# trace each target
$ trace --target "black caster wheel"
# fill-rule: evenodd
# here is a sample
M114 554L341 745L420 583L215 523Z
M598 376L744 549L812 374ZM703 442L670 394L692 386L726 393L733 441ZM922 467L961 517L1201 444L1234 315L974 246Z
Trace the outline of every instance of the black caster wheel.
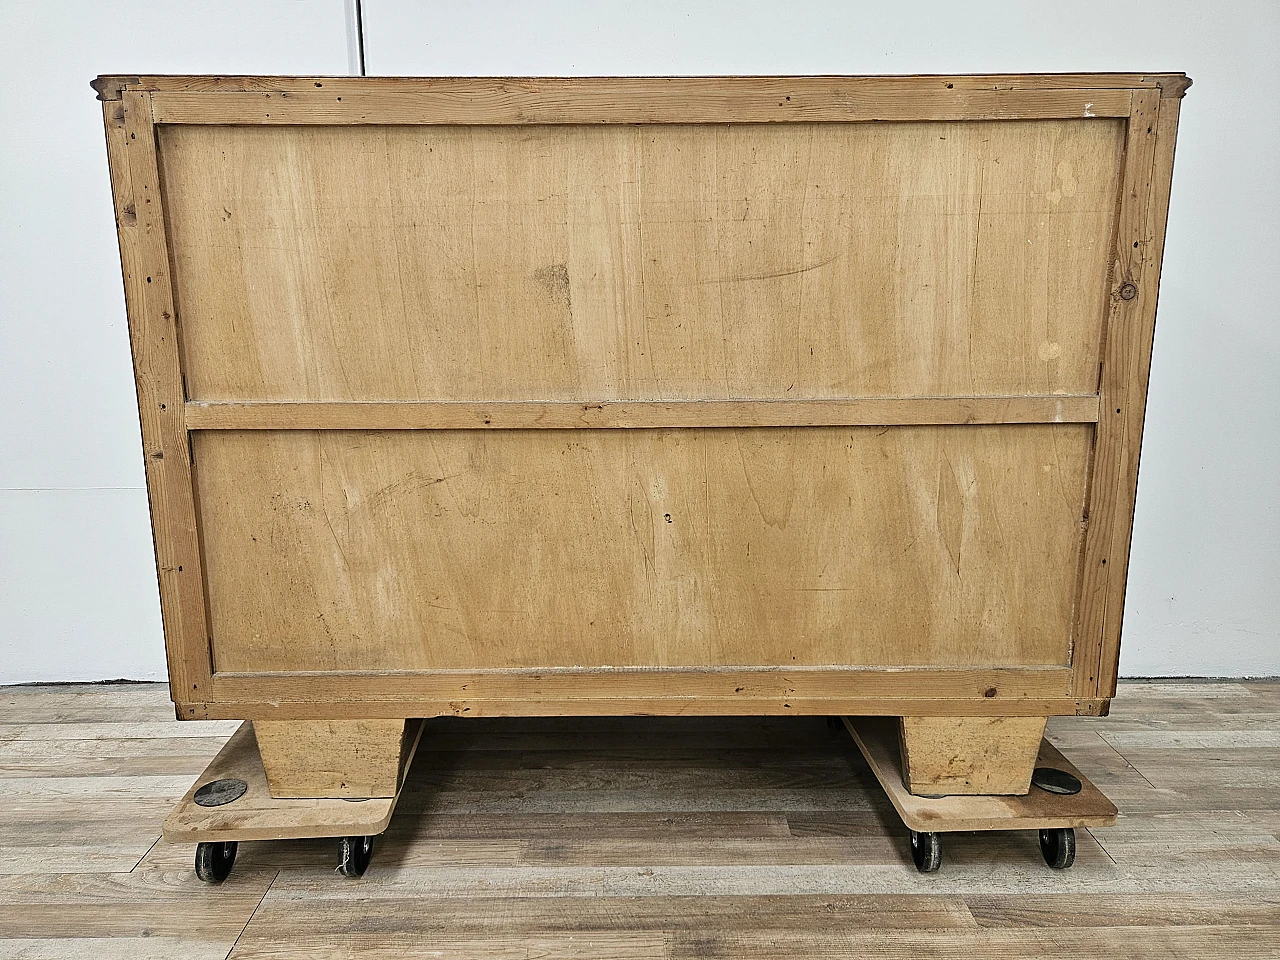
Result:
M364 874L371 860L374 846L374 836L351 836L341 838L340 845L340 861L338 870L343 876L357 878Z
M236 842L202 842L197 845L195 860L195 873L200 880L206 883L217 884L223 882L229 875L235 861L238 846Z
M941 862L941 847L940 834L933 832L922 832L910 831L910 842L912 859L919 871L923 873L935 872L939 869Z
M1039 830L1039 844L1045 862L1053 869L1065 869L1071 867L1074 861L1076 852L1076 835L1074 828L1057 828Z

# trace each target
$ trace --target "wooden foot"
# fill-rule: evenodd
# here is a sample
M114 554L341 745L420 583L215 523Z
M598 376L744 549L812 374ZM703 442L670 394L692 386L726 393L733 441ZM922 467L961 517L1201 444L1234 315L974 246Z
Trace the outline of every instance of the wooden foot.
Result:
M356 803L339 798L277 799L271 797L251 721L243 723L164 822L163 837L175 843L219 843L263 840L380 835L387 827L398 798L372 798ZM195 802L196 791L209 782L230 778L242 780L248 785L245 794L227 805L208 807ZM408 721L410 749L409 764L423 726L423 720Z
M900 725L902 781L912 795L1026 795L1030 788L1030 782L1046 721L1044 717L902 717Z
M334 798L357 799L394 797L397 793L411 753L406 720L371 720L317 721L254 721L254 728L271 796L276 799L297 798Z
M1067 772L1081 781L1081 792L1071 795L1061 795L1034 788L1024 796L957 796L931 799L914 796L907 792L901 775L899 723L896 719L879 717L848 717L844 722L881 785L908 828L918 832L1041 830L1106 827L1116 824L1118 810L1090 781L1047 741L1041 741L1037 765Z

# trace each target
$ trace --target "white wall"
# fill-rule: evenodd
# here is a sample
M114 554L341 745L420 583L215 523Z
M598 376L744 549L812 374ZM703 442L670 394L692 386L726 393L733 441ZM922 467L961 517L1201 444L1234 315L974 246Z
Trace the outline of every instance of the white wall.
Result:
M100 103L87 84L100 73L286 72L342 74L349 71L344 0L183 0L179 2L43 0L5 1L0 16L0 114L6 122L0 146L0 511L0 682L118 678L163 679L165 660Z
M1280 245L1275 224L1280 223L1280 120L1270 92L1280 35L1280 3L1258 0L1213 5L1185 0L1061 3L1045 9L1005 2L859 4L794 0L706 3L422 3L411 0L363 0L368 69L381 74L542 74L869 73L1117 70L1186 71L1196 80L1183 107L1138 504L1122 660L1124 675L1280 675ZM85 82L101 72L347 73L346 18L341 0L83 4L60 1L7 6L0 51L0 102L10 135L0 147L0 271L0 681L163 676L163 660L123 308L98 107Z

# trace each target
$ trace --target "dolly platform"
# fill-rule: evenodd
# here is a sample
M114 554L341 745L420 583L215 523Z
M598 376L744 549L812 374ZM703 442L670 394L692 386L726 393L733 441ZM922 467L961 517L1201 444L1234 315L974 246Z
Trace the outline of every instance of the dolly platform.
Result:
M921 796L910 793L903 782L897 722L893 717L842 717L844 723L910 833L912 858L920 872L935 872L941 865L941 833L969 831L1038 830L1042 854L1050 867L1063 870L1074 863L1076 846L1075 829L1115 825L1118 809L1047 740L1042 739L1030 790L1026 795Z
M230 875L239 841L340 837L339 872L348 877L361 877L370 862L375 837L387 829L424 726L423 720L417 723L406 739L407 753L395 796L360 800L330 799L278 799L271 797L252 722L243 723L164 822L163 835L170 842L197 844L196 873L205 882L218 883ZM842 717L844 723L909 831L913 859L920 872L935 872L941 865L941 835L947 832L1021 830L1038 830L1043 857L1051 867L1063 869L1075 862L1075 829L1115 825L1118 809L1046 739L1041 741L1031 792L1022 796L921 796L910 793L903 782L896 717Z
M195 868L201 880L218 884L230 874L240 841L340 837L339 873L353 878L363 874L371 859L375 836L387 829L424 726L420 719L406 740L408 751L395 796L357 800L335 799L278 799L271 797L252 722L246 720L236 731L164 822L163 837L170 842L197 844Z

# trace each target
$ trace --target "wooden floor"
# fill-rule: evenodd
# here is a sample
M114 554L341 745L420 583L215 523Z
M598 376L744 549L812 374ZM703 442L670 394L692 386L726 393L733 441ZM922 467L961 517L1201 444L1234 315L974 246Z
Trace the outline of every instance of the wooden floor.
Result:
M429 725L399 809L366 877L355 882L335 874L335 841L242 843L234 874L221 888L205 887L192 874L193 847L158 840L162 819L235 727L235 722L176 723L161 685L0 688L0 957L185 958L681 958L1018 957L1280 958L1280 682L1124 684L1109 719L1053 719L1049 736L1122 809L1119 826L1082 835L1074 869L1050 873L1030 833L947 836L941 873L919 876L908 858L905 833L847 734L815 719L438 720Z

